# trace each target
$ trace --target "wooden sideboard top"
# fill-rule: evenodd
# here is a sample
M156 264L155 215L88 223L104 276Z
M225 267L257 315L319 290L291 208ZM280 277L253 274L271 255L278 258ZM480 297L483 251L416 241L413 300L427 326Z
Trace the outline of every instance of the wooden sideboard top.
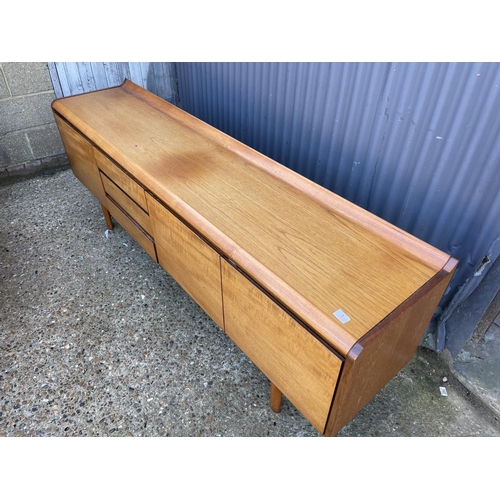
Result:
M451 257L316 184L183 111L126 80L122 86L55 100L52 108L106 154L123 167L157 198L165 203L220 251L344 356L358 340L414 294L449 263ZM342 311L351 319L344 324L333 314ZM445 267L448 273L454 267L454 263Z

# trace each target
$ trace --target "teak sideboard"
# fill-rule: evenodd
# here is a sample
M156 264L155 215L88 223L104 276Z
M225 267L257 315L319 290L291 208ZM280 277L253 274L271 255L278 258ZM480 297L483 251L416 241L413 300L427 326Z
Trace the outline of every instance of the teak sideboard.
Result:
M74 174L100 202L108 227L113 229L113 218L164 268L270 380L270 404L274 411L279 411L283 394L322 435L335 436L413 356L458 263L454 258L312 182L127 80L121 86L54 100L52 108Z

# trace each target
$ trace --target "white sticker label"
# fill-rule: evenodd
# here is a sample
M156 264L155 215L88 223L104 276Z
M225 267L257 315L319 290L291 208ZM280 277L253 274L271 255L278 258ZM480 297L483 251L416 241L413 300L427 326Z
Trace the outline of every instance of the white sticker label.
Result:
M332 314L340 321L341 321L342 324L347 323L349 320L350 322L350 317L346 314L340 309L339 309Z

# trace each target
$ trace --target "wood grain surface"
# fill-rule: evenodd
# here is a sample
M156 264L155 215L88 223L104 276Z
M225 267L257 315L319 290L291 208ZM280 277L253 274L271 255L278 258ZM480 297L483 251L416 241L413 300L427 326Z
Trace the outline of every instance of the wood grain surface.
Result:
M101 171L101 179L106 193L132 218L148 233L152 235L152 224L148 213L146 212L138 205L123 191L103 173Z
M122 165L143 185L166 203L205 237L312 327L343 355L364 335L440 270L448 259L447 255L281 166L130 82L126 82L124 86L56 101L53 109L75 122L96 145ZM332 314L339 309L351 319L343 324Z
M107 206L106 196L101 181L99 173L94 156L94 149L88 141L70 125L58 116L54 116L71 166L74 174L82 183L99 201L103 206Z
M221 260L224 299L225 331L229 336L270 380L274 386L272 402L277 410L276 389L285 395L319 432L323 433L342 363L341 359L308 332L234 268L224 260Z
M95 150L94 153L98 168L103 172L129 196L136 203L145 211L147 212L148 209L146 201L144 189L140 186L126 173L109 159L104 156L101 152Z
M220 327L224 329L224 318L222 304L220 261L220 256L160 203L148 194L147 201L153 225L153 232L157 249L159 263L198 304Z
M155 262L158 262L155 244L150 234L145 232L143 228L138 225L126 212L109 197L108 198L108 209L113 217L139 244L150 256Z
M450 258L445 267L382 322L355 345L346 358L345 365L325 433L330 436L335 435L409 362L420 342L431 319L439 300L443 294L457 264L456 259Z

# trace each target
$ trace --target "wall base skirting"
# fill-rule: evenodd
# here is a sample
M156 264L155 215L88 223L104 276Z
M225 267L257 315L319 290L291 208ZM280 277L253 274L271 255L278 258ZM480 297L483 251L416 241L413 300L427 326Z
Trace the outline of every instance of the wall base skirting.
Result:
M26 162L21 164L0 168L0 185L18 181L29 176L33 176L58 170L69 168L69 162L66 154L60 154Z

